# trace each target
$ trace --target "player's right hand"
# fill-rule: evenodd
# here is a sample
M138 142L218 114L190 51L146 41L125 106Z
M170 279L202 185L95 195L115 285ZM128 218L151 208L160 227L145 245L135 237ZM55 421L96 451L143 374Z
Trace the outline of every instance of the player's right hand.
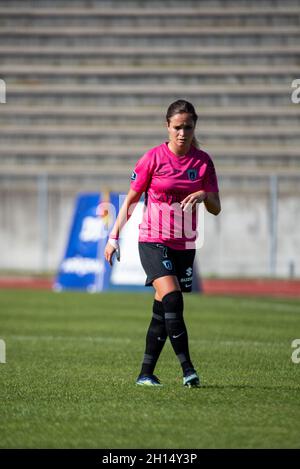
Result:
M120 252L119 243L115 240L108 240L104 252L105 259L108 261L111 266L113 265L112 258L113 260L113 255L116 254L116 257L119 262L120 260Z

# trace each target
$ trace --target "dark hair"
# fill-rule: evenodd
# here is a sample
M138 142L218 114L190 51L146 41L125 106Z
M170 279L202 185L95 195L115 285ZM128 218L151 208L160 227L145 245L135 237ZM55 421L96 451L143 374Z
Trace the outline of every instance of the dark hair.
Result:
M169 125L171 119L174 115L182 113L186 113L191 114L191 115L195 125L196 124L198 117L195 110L194 106L189 102L185 100L181 99L178 100L170 104L167 110L166 116L166 120ZM193 137L192 143L195 147L199 148L199 145L197 140L195 136Z
M187 113L191 114L194 122L196 124L198 117L195 110L194 106L189 102L185 100L178 100L174 102L173 102L168 108L166 115L166 119L169 124L170 119L176 114L181 113Z

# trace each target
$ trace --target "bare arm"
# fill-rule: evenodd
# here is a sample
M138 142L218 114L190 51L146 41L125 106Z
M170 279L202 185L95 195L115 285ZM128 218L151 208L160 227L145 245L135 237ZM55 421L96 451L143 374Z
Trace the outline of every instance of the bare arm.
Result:
M197 203L204 202L207 211L215 215L219 214L221 210L221 204L220 202L219 193L213 192L206 192L201 190L194 193L188 195L181 203L182 208L184 211L190 207L191 209L195 209Z
M221 209L221 204L220 200L219 193L213 192L206 192L207 196L205 200L204 201L205 206L208 212L213 213L211 214L217 215L220 213Z
M130 217L135 207L134 206L139 200L143 192L137 192L132 189L129 189L128 193L116 219L115 223L110 234L113 238L118 239L120 232L122 228L126 223ZM108 242L106 245L104 253L106 259L112 266L112 258L114 253L116 249Z

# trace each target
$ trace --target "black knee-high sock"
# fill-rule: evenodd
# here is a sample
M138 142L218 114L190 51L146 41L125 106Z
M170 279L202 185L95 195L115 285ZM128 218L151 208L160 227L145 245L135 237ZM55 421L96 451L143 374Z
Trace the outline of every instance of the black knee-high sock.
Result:
M157 361L164 345L167 337L167 335L164 318L164 311L163 307L162 302L154 299L153 308L153 315L149 327L146 338L146 347L141 370L141 374L153 374Z
M164 306L166 328L173 348L182 367L183 373L185 374L189 371L195 370L190 358L189 350L187 329L186 328L183 317L183 297L181 291L174 291L162 297L163 308Z

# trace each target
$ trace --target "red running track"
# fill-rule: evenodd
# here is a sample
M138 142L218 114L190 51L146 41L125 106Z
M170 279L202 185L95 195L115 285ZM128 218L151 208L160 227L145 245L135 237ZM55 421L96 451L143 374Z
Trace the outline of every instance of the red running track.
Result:
M290 280L248 279L202 279L202 288L204 293L210 295L235 295L258 296L264 296L300 298L300 280ZM50 290L52 287L52 280L33 277L10 277L0 277L0 288L17 289L27 289Z
M296 297L300 298L300 280L287 280L283 279L279 280L259 279L206 279L202 281L204 293L212 295L236 295L259 296L288 297Z

